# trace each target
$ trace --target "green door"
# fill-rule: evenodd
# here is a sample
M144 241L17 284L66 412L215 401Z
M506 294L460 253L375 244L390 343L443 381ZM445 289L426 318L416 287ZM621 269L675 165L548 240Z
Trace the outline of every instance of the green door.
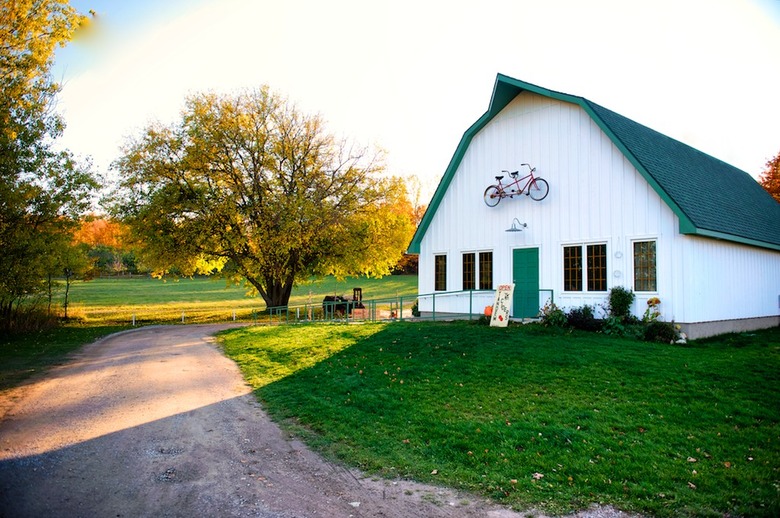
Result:
M538 248L513 249L513 281L515 285L513 299L513 318L532 318L537 316L539 312L539 255Z

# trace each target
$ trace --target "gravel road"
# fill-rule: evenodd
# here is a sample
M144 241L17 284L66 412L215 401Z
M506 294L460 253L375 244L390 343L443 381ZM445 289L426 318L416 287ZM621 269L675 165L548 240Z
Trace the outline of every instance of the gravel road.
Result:
M292 517L505 517L524 516L477 498L441 488L402 481L377 480L323 460L299 442L286 437L257 404L234 363L222 355L210 336L229 325L149 327L117 334L83 348L72 360L19 388L0 395L0 517L35 517L248 516L281 518ZM628 517L609 508L594 508L580 516Z

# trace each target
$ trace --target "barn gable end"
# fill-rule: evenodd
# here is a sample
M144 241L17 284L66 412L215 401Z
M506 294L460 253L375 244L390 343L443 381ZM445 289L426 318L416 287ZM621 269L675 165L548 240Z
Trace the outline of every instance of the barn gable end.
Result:
M487 112L464 133L408 250L419 255L419 304L422 312L433 310L449 313L469 313L492 303L493 292L499 284L515 283L512 317L533 317L548 300L564 308L604 304L609 288L623 286L633 289L638 297L632 312L641 317L649 298L661 298L663 319L681 323L691 336L704 336L727 329L759 328L780 323L780 206L747 173L583 98L556 92L498 75ZM481 193L503 169L516 170L524 161L537 167L537 174L550 182L550 196L539 203L524 197L503 200L497 207L486 207ZM639 258L643 253L652 255L652 283L642 285ZM513 221L526 224L518 234L504 232ZM572 275L581 277L581 283L572 283Z

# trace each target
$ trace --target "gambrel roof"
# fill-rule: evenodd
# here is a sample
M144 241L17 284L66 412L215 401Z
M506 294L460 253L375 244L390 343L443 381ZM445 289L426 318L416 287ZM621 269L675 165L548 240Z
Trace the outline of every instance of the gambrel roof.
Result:
M496 80L488 111L465 132L452 158L408 249L408 253L419 253L422 239L473 137L521 92L527 91L550 98L578 105L585 111L633 165L661 198L679 218L679 230L682 234L697 235L771 249L780 251L780 205L746 172L583 98L550 90L499 74Z

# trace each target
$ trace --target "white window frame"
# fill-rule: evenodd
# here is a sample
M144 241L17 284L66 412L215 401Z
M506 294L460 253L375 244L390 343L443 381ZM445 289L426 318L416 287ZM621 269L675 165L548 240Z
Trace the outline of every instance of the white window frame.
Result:
M445 253L434 253L433 256L434 259L433 264L434 269L433 276L433 291L447 291L447 287L449 275L448 268L449 270L449 262L447 258L449 254ZM441 256L445 257L444 264L444 289L438 289L437 284L437 269L438 263L437 259Z
M474 290L492 289L495 284L494 276L495 274L495 251L492 249L470 249L461 251L460 269L461 289L463 289L463 257L467 254L474 254ZM480 254L484 253L492 253L491 266L491 288L481 288L480 276L481 276Z
M631 286L634 292L644 294L657 294L658 292L659 277L658 258L658 236L647 236L638 238L631 239L630 258L630 264L631 276L630 278ZM635 245L638 243L646 243L651 242L655 243L655 262L654 266L655 274L655 290L638 290L636 287L636 278Z
M563 294L592 293L605 293L609 291L610 284L609 275L609 268L610 260L609 253L611 247L609 240L603 240L581 241L561 244L560 253L561 291ZM588 290L588 267L587 263L588 259L587 248L594 245L603 245L606 247L605 252L605 259L607 262L605 272L605 290ZM566 275L564 257L565 259L565 248L576 248L580 248L581 255L580 258L581 262L580 266L582 286L580 290L566 290Z

